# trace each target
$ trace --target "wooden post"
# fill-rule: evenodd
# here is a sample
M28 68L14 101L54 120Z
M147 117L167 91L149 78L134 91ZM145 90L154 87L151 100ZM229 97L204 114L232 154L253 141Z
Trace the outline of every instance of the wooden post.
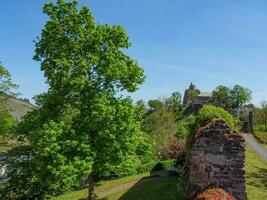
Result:
M88 200L95 200L94 187L94 181L93 172L89 174L88 177Z

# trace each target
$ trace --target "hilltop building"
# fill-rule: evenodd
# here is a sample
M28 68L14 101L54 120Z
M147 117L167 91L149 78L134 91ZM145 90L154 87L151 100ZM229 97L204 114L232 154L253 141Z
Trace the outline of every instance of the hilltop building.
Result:
M212 93L206 92L200 92L200 90L196 88L196 86L192 83L191 83L188 89L186 89L184 93L183 104L184 109L185 113L188 113L195 112L199 109L205 104L207 104L211 103L212 97Z
M193 99L194 95L196 95L200 94L200 92L197 88L196 90L196 86L191 82L191 83L188 89L185 90L183 98L183 105L187 105L187 104L191 103L192 99Z

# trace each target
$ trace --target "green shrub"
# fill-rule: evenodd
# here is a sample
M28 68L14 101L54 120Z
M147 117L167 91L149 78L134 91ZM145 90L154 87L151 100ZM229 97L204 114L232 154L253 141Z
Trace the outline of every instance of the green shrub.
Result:
M220 107L215 106L211 105L204 105L199 111L196 117L196 122L198 127L200 127L204 125L209 121L213 119L224 119L231 129L236 130L238 129L236 119L227 111Z
M267 132L267 127L264 125L255 125L253 128L254 131L263 132Z
M178 121L178 126L176 134L176 137L180 139L187 139L190 134L191 134L195 127L195 116L191 115L189 115L189 116L179 122Z
M267 132L263 132L255 131L254 134L256 138L260 143L267 144Z

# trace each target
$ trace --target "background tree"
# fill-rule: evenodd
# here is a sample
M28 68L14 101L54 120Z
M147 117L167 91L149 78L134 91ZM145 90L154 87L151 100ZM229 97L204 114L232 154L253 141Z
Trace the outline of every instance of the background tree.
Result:
M251 100L251 91L247 88L243 87L239 85L235 85L233 89L230 91L230 95L233 103L232 106L234 108L238 108L244 105Z
M1 94L8 95L13 95L17 94L12 91L13 89L17 89L18 87L18 85L12 82L11 75L7 69L2 65L1 60L0 63L0 96Z
M41 62L41 69L44 73L49 87L48 92L38 96L36 100L38 109L28 114L23 122L19 125L17 134L21 141L21 145L10 153L9 172L10 179L5 188L5 195L20 199L43 199L48 195L56 195L78 186L88 174L89 192L89 199L94 199L92 179L94 175L103 176L110 174L121 176L131 173L140 162L140 156L150 149L141 131L141 116L131 100L120 95L121 91L135 92L144 79L143 70L135 60L125 54L123 50L130 47L129 39L125 30L120 26L114 26L95 24L92 14L87 7L77 8L77 1L67 3L62 0L58 0L56 4L51 3L45 4L43 11L49 18L41 33L41 37L35 43L36 47L34 60Z
M165 106L164 102L158 99L153 99L155 100L149 100L148 103L149 109L148 107L149 112L155 112L161 110L162 110L166 107Z
M188 98L189 101L193 101L197 96L198 95L197 91L193 90L189 90L187 94Z
M182 100L181 95L178 91L173 93L172 93L171 97L167 98L165 101L165 105L167 108L168 109L174 112L176 120L177 120L181 119L182 115Z
M9 142L8 141L8 137L9 139L11 135L14 127L15 125L15 121L13 117L12 116L4 103L0 102L0 153L4 151L8 146Z
M155 145L156 150L159 154L161 158L165 154L164 152L168 150L170 143L172 137L176 134L177 126L176 120L175 117L175 113L171 110L167 109L162 101L158 100L150 100L149 103L149 110L153 110L154 111L147 115L143 121L143 129L151 138Z
M212 91L212 97L213 103L217 106L219 106L225 108L227 110L229 110L232 106L232 100L230 94L231 90L228 87L221 85L216 88L216 89Z

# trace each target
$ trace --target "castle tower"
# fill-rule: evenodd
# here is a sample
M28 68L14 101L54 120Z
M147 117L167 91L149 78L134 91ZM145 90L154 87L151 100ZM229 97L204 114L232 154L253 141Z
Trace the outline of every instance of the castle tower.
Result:
M198 95L200 92L197 88L196 90L196 85L195 85L191 82L188 88L188 89L185 90L183 98L183 105L184 105L188 104L191 100L190 99L190 93L194 92Z

